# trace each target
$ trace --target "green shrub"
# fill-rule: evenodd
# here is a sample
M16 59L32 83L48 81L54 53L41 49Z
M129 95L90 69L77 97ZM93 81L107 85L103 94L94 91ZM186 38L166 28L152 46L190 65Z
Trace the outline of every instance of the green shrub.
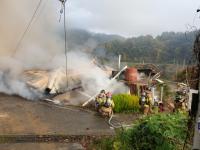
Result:
M119 150L123 149L124 150L133 150L131 149L140 150L172 150L177 149L175 150L180 150L183 148L185 137L186 139L187 121L187 116L183 114L179 113L175 113L177 114L158 114L145 117L143 119L139 120L134 124L132 128L123 130L120 130L113 139L107 140L107 142L102 143L101 148L106 150L108 149ZM105 145L109 144L109 148ZM189 147L186 148L189 149Z
M134 95L124 94L120 94L116 95L112 95L114 96L112 97L115 104L114 111L114 112L118 113L123 112L138 112L139 110L139 97Z
M149 116L143 119L136 124L133 128L129 130L125 133L130 138L127 141L131 146L134 149L139 149L143 150L145 149L166 150L164 149L169 150L178 149L179 146L183 146L185 137L186 137L187 123L187 118L184 114L179 113L175 114L160 114Z
M95 141L90 145L89 145L88 149L101 150L112 150L113 148L114 139L112 138L106 138L99 140Z

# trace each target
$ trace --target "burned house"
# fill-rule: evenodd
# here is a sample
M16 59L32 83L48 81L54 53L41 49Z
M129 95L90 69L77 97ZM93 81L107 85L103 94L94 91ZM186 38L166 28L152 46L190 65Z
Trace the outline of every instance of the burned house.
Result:
M148 77L152 77L161 71L159 69L157 66L153 64L137 64L136 66L135 64L135 68L139 71L138 72L140 75L142 73Z
M128 93L136 95L140 95L141 92L148 89L149 87L152 83L157 84L161 81L154 80L157 79L160 75L160 70L155 65L151 64L139 64L132 67L127 68L124 72L123 70L122 74L119 76L118 80L125 83L129 89ZM119 71L113 71L112 76L114 76Z

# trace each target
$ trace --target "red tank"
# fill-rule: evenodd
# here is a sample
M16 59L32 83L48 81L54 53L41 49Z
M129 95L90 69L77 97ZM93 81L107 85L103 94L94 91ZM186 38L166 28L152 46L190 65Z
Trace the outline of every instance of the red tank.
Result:
M127 68L125 72L125 80L129 82L128 83L132 84L136 82L138 78L138 72L136 68L130 67L131 68Z

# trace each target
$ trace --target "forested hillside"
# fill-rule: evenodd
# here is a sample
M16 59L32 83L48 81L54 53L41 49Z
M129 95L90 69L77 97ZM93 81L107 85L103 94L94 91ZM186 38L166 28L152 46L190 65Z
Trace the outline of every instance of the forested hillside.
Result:
M161 63L173 63L177 62L181 64L185 61L188 64L192 57L192 49L193 43L195 36L195 32L189 32L185 33L177 32L179 33L171 32L165 32L160 35L156 37L152 37L151 35L142 36L129 38L125 38L121 36L116 35L100 34L90 32L83 30L79 30L75 29L69 31L69 38L68 40L70 49L74 49L81 48L88 50L88 52L92 52L93 54L101 57L102 58L108 58L112 56L117 56L118 54L122 54L122 61L138 62Z
M71 49L88 49L90 51L94 50L98 45L116 40L119 41L124 41L125 39L124 37L117 35L113 35L105 34L95 33L80 29L72 29L67 32L68 37L67 41L68 43L68 47Z
M124 41L115 40L115 41L105 43L105 44L101 45L101 48L104 48L107 54L107 55L112 54L122 54L122 59L125 61L137 62L141 62L164 63L172 63L177 62L181 63L185 60L187 64L191 60L192 52L192 48L195 35L195 32L185 33L164 32L163 34L154 38L150 35L131 38L128 39Z

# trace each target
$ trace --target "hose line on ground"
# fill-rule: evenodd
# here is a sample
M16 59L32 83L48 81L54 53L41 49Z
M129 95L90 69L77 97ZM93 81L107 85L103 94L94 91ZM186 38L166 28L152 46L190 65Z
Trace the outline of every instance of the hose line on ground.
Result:
M128 124L124 124L124 125L120 122L118 121L116 125L115 125L110 121L113 120L113 112L112 110L111 115L108 121L108 124L112 127L117 129L118 128L123 128L121 129L131 127L133 126L133 124L129 124L128 126Z

